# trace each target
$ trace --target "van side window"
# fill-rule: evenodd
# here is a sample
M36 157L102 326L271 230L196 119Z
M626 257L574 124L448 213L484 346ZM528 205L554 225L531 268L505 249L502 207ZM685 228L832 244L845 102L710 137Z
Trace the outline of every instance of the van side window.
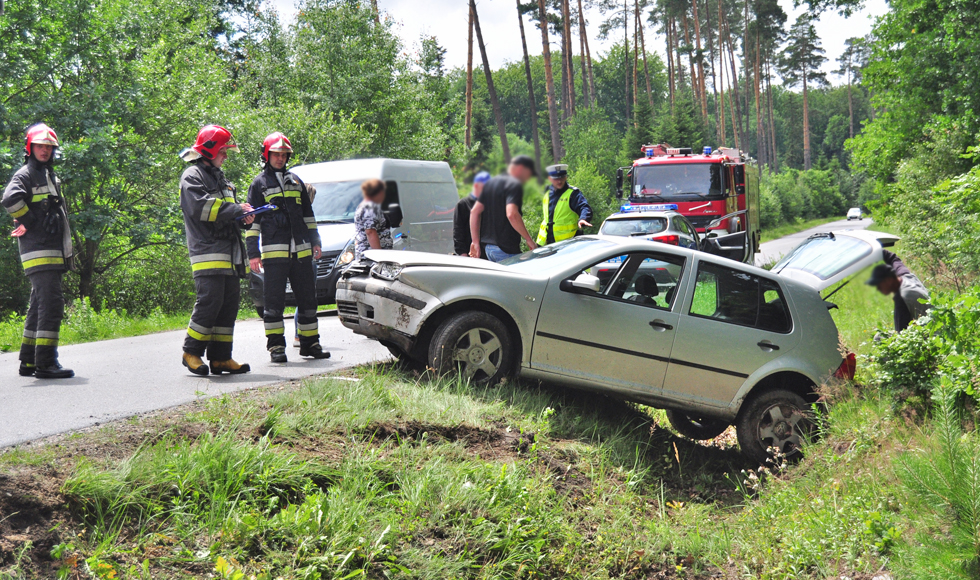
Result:
M382 205L382 210L386 212L391 204L399 204L400 206L398 185L396 181L392 180L389 180L384 182L386 187L385 196L385 200Z
M791 321L782 292L777 282L737 270L702 261L698 268L698 272L690 314L696 316L709 318L732 324L753 327L772 332L787 333L791 330Z

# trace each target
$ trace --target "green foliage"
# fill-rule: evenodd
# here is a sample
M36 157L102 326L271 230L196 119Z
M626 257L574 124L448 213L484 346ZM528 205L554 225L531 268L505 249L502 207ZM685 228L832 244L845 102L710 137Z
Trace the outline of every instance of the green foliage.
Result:
M612 193L614 189L616 169L621 161L616 153L616 148L622 140L622 135L601 108L595 107L580 111L563 131L564 147L563 163L567 163L573 172L582 165L590 164L605 181L605 190L595 190L595 194L602 192Z
M975 430L964 434L961 427L963 417L957 401L965 387L944 376L933 393L935 419L922 448L902 455L897 461L896 469L907 491L910 503L930 515L927 525L915 529L915 542L909 544L898 562L905 577L919 579L944 578L972 579L980 575L980 441Z
M941 377L951 379L957 390L957 395L980 403L980 367L977 362L980 358L980 287L975 287L962 294L938 292L932 298L932 308L928 316L916 321L901 333L878 337L868 358L871 384L883 389L892 395L897 406L910 408L917 411L928 412Z
M776 227L783 222L782 204L780 199L773 189L772 178L767 175L761 180L760 189L760 224L763 229L766 230Z

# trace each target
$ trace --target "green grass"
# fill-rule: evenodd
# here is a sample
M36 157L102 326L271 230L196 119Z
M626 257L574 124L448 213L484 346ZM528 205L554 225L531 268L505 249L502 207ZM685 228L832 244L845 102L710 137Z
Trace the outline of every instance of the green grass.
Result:
M165 314L158 310L145 317L133 317L124 312L109 310L97 312L86 302L76 302L66 309L66 316L60 330L60 344L64 345L148 334L156 332L180 329L186 327L188 316L183 314L177 315ZM0 352L19 350L24 328L24 316L12 316L0 322Z
M828 218L821 218L784 224L776 227L762 230L761 241L764 242L770 241L808 229L821 225L842 219L841 217L832 217Z

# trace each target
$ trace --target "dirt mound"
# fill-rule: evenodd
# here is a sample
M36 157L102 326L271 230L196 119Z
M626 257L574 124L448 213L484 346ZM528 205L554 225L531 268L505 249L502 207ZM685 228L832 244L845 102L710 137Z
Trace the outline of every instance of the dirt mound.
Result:
M27 561L22 561L21 566L39 568L43 560L48 560L51 548L61 541L59 532L70 520L64 499L57 484L62 480L54 470L29 472L25 471L0 473L0 568L12 565L18 553L28 541L33 547L23 556Z

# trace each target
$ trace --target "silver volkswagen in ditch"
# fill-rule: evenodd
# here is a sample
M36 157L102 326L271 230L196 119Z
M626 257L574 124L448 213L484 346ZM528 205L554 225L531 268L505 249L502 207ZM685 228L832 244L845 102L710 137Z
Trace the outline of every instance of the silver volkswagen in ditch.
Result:
M882 244L895 241L884 234L858 231L809 239L777 265L778 274L701 252L633 238L584 236L536 249L497 264L471 258L407 252L370 251L343 274L336 290L340 321L355 332L379 340L396 355L443 372L457 372L470 381L492 383L513 375L604 393L667 410L670 421L684 436L709 439L734 423L742 451L761 462L768 457L770 447L792 456L813 424L810 417L816 387L835 376L853 377L853 359L840 353L837 328L820 293L880 259ZM611 263L619 265L614 272L599 271Z

